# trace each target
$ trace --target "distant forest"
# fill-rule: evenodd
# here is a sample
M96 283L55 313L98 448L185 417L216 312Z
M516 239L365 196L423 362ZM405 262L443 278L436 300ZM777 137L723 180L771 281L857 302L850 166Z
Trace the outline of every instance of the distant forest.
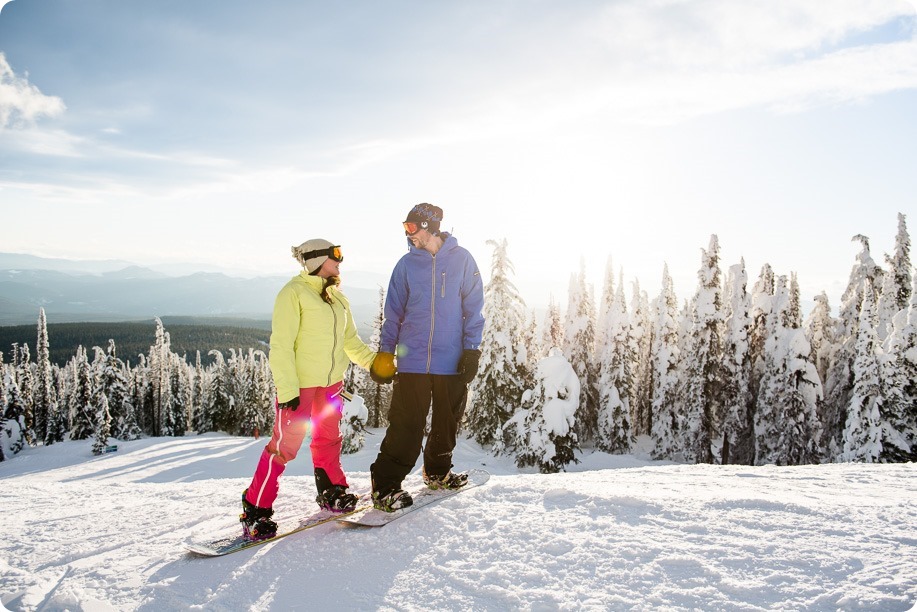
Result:
M250 348L267 352L271 325L270 320L191 317L162 317L163 324L168 326L173 352L184 357L190 363L194 362L197 350L201 351L202 365L211 365L215 358L208 351L218 350L228 359L231 349L246 351ZM120 359L136 365L139 354L147 354L156 331L156 321L152 319L148 321L122 322L91 322L47 324L50 360L54 365L63 366L73 358L79 345L90 351L95 346L106 348L110 339L114 340ZM27 345L34 354L37 334L37 325L0 326L0 353L12 355L12 344Z

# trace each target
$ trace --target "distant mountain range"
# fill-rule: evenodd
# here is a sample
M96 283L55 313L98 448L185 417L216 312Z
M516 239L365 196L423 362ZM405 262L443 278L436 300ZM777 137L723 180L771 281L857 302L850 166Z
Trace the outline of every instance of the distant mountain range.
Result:
M240 318L269 320L277 292L294 275L239 278L220 272L205 271L176 276L126 261L53 259L13 253L0 253L0 325L23 325L37 322L40 307L44 308L49 322L127 321L169 316ZM354 272L345 276L345 292L351 302L355 319L364 339L377 312L379 287L386 287L388 279L378 274Z

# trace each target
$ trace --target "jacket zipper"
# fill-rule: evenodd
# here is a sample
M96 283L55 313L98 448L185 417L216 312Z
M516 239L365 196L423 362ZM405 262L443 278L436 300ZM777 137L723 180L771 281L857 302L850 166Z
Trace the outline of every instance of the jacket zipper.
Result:
M333 319L333 342L331 358L331 369L329 370L327 386L331 386L331 376L334 370L335 364L335 354L337 343L337 325L338 319L333 304L328 304L332 311Z
M434 332L435 322L435 302L436 266L436 255L433 254L432 276L431 299L431 318L430 333L428 341L428 352L426 368L426 372L429 374L432 360L432 352Z

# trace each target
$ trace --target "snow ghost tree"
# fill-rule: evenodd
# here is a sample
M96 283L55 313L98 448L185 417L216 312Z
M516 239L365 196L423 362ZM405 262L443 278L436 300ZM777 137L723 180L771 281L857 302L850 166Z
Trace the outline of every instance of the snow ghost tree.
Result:
M516 462L519 467L537 466L542 473L556 473L575 460L574 452L577 447L577 438L574 430L577 410L580 404L580 381L575 371L558 349L553 349L550 355L539 362L536 367L534 388L525 392L522 399L522 407L506 424L504 431L507 441L504 447L515 450Z

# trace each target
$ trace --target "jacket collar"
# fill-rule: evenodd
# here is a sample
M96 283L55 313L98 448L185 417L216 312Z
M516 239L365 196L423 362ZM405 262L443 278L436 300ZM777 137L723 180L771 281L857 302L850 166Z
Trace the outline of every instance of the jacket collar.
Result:
M299 275L299 278L307 284L311 288L320 293L322 289L324 280L321 277L310 275L304 270L302 270Z
M448 232L441 232L440 234L444 240L443 246L438 251L437 255L444 252L458 247L458 243L456 238ZM411 241L407 239L410 254L420 255L421 254L430 255L429 251L415 247Z

